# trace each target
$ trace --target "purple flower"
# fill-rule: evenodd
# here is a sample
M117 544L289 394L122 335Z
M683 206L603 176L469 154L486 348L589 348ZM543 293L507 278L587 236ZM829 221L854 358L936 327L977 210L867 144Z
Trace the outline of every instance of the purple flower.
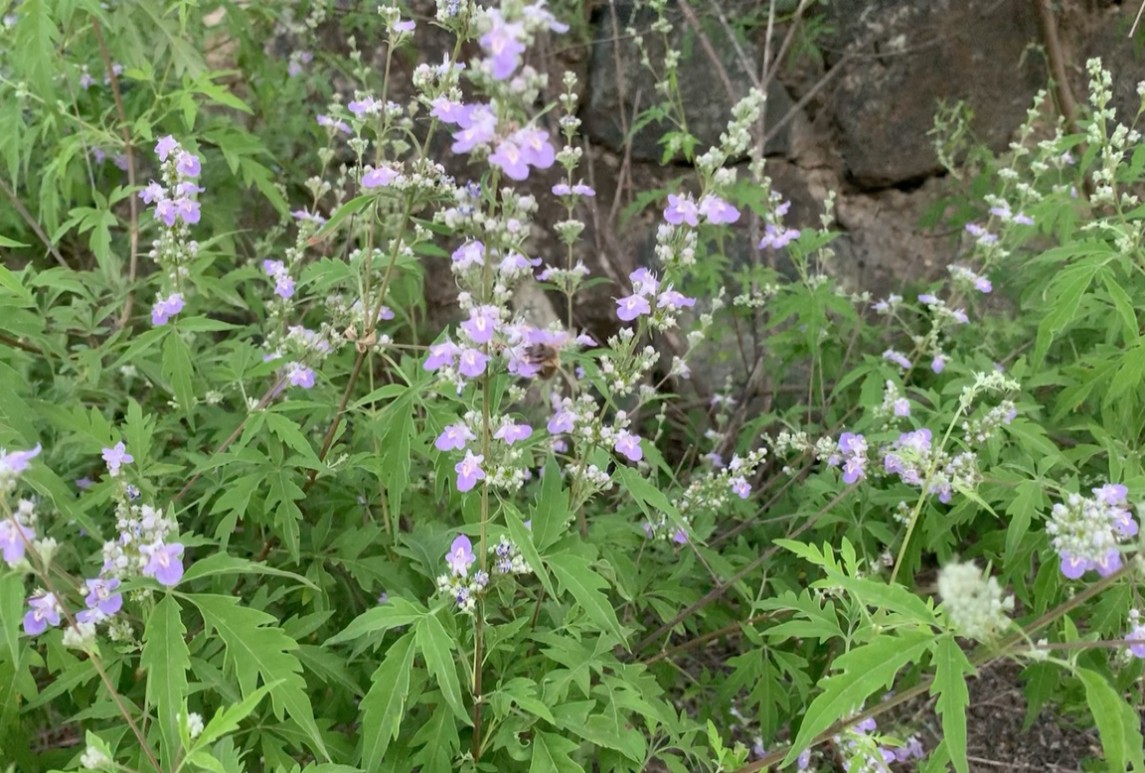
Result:
M945 355L939 354L933 358L931 365L932 371L936 374L942 373L946 364Z
M347 105L347 109L356 116L360 118L368 114L375 115L381 112L383 104L372 96L368 96L362 99L350 101Z
M799 229L789 228L768 223L765 227L765 233L758 245L759 249L771 248L772 249L780 249L786 246L792 241L800 236L801 233Z
M974 288L986 295L992 291L992 283L986 276L977 276L974 281Z
M289 299L294 294L294 281L290 276L286 267L283 261L267 259L263 261L262 265L265 273L269 276L275 279L275 293L284 299Z
M118 476L122 465L129 464L134 462L134 457L126 451L125 442L119 441L114 447L102 449L102 457L108 467L109 474L113 477Z
M679 292L669 288L660 294L657 306L660 308L669 308L675 310L685 307L693 307L696 299L685 296Z
M981 226L975 223L967 223L964 228L968 233L975 237L978 243L985 246L996 243L998 239L997 235L991 233Z
M155 181L151 181L143 190L139 192L139 196L145 203L150 204L163 200L166 196L167 192L165 188Z
M85 580L89 592L84 601L89 609L98 609L102 615L109 617L115 614L121 609L123 601L122 594L116 591L120 584L120 580L116 578L98 578Z
M740 476L730 480L731 490L742 499L746 499L749 497L751 490L751 486L744 477Z
M14 523L12 518L7 518L0 522L0 553L7 564L12 568L24 558L27 542L31 541L35 535L32 529L19 522Z
M455 250L452 254L453 265L459 269L466 269L475 266L480 266L484 265L485 246L481 241L470 241Z
M485 344L492 340L493 336L499 325L500 319L500 312L496 306L488 305L483 305L471 309L469 319L461 323L460 327L467 337L475 344Z
M470 567L476 560L470 539L464 535L459 535L452 543L450 549L446 555L446 562L453 574L462 577L466 576Z
M668 194L668 204L663 213L665 221L674 225L685 223L695 228L698 224L699 209L691 197Z
M922 303L929 305L935 305L940 303L939 299L935 295L927 293L918 295L918 300Z
M174 216L186 223L192 225L196 224L200 221L201 215L201 210L200 203L196 200L184 197L173 200L174 212ZM168 217L166 214L163 221L169 226L173 226L174 222L168 222Z
M539 169L546 169L552 166L555 160L555 153L547 132L535 127L527 127L516 131L512 137L513 142L519 147L527 164Z
M485 460L482 454L474 455L472 451L466 450L466 457L455 465L455 470L458 475L457 488L459 492L467 492L474 488L477 481L485 479L486 475L480 465Z
M142 571L142 575L153 577L161 584L168 587L176 585L182 577L184 570L181 558L184 552L184 546L179 543L166 544L160 541L150 545L143 545L139 551L150 558Z
M629 461L638 462L643 458L643 452L640 443L640 437L632 434L626 430L621 430L616 436L614 443L614 450L626 457Z
M151 310L151 317L153 325L158 326L166 324L170 318L181 312L185 304L184 299L181 293L174 293L166 298L161 298L156 301Z
M1060 567L1063 575L1068 579L1075 580L1083 576L1088 569L1091 568L1091 562L1087 559L1075 556L1067 552L1063 551L1060 555Z
M399 20L394 23L393 28L396 32L403 33L408 33L413 31L416 27L416 22L413 20Z
M529 174L529 168L521 148L512 139L507 139L499 143L495 152L489 156L489 162L503 171L507 177L517 181L526 180Z
M340 119L335 119L323 114L319 114L316 118L318 125L324 127L331 128L344 134L351 134L352 130L350 126Z
M1019 213L1013 217L1013 222L1017 224L1026 225L1030 226L1034 225L1034 220L1029 216L1023 213Z
M911 414L911 406L909 400L904 397L896 399L893 403L893 412L896 417L909 417Z
M288 381L291 385L306 389L310 389L316 384L316 374L312 369L298 362L290 362L286 367L286 373Z
M678 528L674 534L672 538L674 543L681 545L688 543L688 537L686 532L682 528Z
M729 224L737 222L741 214L734 206L717 196L710 194L703 197L699 203L698 208L699 214L705 217L710 224Z
M38 443L34 448L29 450L8 452L4 449L0 449L0 480L7 478L13 479L26 470L31 459L35 458L43 449Z
M23 625L25 633L30 636L37 636L44 632L48 626L57 626L60 622L61 609L55 595L50 592L30 597L28 601L29 610L23 618Z
M157 141L154 151L158 156L160 161L166 161L170 154L179 147L179 143L174 139L172 135L166 135Z
M638 295L643 295L647 296L654 295L658 292L659 286L659 282L653 273L646 268L642 267L635 270L629 275L629 279L632 284L634 293Z
M460 374L468 378L476 378L480 376L484 373L488 359L488 356L479 350L472 348L468 348L461 351L459 358L458 370Z
M884 359L894 363L905 369L910 369L911 365L910 360L900 353L894 350L886 350L882 355Z
M444 341L444 342L429 346L429 355L424 365L426 371L433 372L443 367L451 367L455 364L457 357L461 350L459 346L450 341Z
M377 168L367 167L367 171L362 175L361 184L363 188L370 189L389 186L398 176L397 172L388 166L383 165Z
M969 324L969 317L964 309L958 308L951 311L951 315L955 320L961 324Z
M1141 659L1145 659L1145 625L1138 624L1125 638L1129 641L1138 643L1130 644L1128 648L1131 654L1136 657Z
M524 32L522 25L518 23L506 23L499 10L493 9L487 13L493 25L479 40L481 46L490 58L491 72L496 80L505 80L516 70L520 63L521 54L525 51L525 45L521 42Z
M620 320L628 322L633 320L642 315L646 315L651 313L651 308L648 299L641 295L633 295L622 298L616 299L618 308L617 315Z
M494 434L494 438L502 440L508 445L512 445L517 442L522 441L531 436L533 429L527 424L505 423Z
M595 189L587 185L580 183L571 186L567 183L560 183L553 186L552 191L554 195L562 197L572 195L582 196L591 198L596 196Z
M547 429L549 433L555 435L557 434L571 432L575 426L576 414L572 411L567 409L563 409L552 416L547 425Z
M315 213L311 213L304 209L294 210L291 214L296 220L308 221L320 225L326 222L325 218L319 214Z
M445 123L455 124L459 124L463 118L468 114L468 108L462 103L453 101L444 96L440 96L431 101L432 107L430 113L431 116Z
M451 149L454 153L468 153L477 146L489 143L496 135L497 117L488 104L465 105L455 116L460 130L454 133Z
M183 151L178 154L176 162L176 170L180 176L194 178L199 176L201 172L201 163L199 158L195 155L186 151Z
M435 446L439 451L459 450L465 447L468 442L476 438L475 434L463 423L459 423L447 426L435 441Z

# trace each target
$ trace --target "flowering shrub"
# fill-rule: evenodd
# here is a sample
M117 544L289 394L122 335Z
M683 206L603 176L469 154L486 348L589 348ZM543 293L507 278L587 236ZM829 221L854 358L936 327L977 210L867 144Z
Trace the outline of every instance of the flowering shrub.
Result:
M0 145L17 207L0 217L0 558L0 753L20 770L757 770L762 768L879 770L910 761L967 771L966 676L1002 657L1027 665L1032 706L1085 704L1096 721L1110 769L1145 767L1138 717L1124 695L1141 676L1145 636L1137 593L1142 397L1140 139L1110 111L1110 75L1091 62L1091 111L1080 134L1043 122L1042 94L1008 154L983 163L965 192L964 260L932 283L877 300L831 278L832 198L817 225L797 224L764 172L758 92L736 105L718 146L705 149L675 128L665 144L694 160L695 177L646 198L657 219L653 262L620 279L608 334L577 329L573 312L591 280L578 252L596 192L581 171L576 77L564 75L554 105L535 49L570 28L543 0L485 5L439 0L430 18L385 5L368 25L385 56L381 75L364 64L353 40L347 59L301 47L281 57L249 42L269 17L314 50L326 14L206 17L192 4L155 16L148 5L25 3L4 22ZM754 374L705 395L699 385L732 328L752 338ZM435 261L453 277L458 305L444 330L427 322L423 289ZM936 696L943 736L937 744L893 709L926 692ZM553 230L565 254L539 256L534 224L543 204L565 213ZM528 315L521 293L538 285L568 314L549 324ZM258 76L240 81L201 54L209 38ZM454 41L443 62L417 56L423 34ZM735 654L713 666L700 647L723 638ZM736 248L730 236L751 221L761 240ZM351 79L353 94L329 93L331 72ZM662 3L651 3L658 35L670 26ZM922 577L937 568L937 596Z

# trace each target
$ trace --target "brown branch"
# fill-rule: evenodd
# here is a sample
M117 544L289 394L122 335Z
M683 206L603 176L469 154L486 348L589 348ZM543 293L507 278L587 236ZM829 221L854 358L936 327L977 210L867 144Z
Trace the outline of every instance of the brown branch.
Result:
M119 328L125 327L130 318L134 302L134 286L137 274L139 250L139 221L138 204L135 190L136 186L135 163L131 133L117 75L98 19L92 17L93 31L97 39L101 56L109 82L120 124L120 129L124 143L129 189L128 203L130 216L129 231L130 255L127 295L118 323Z
M43 352L35 346L0 333L0 343L11 347L25 351L32 354L43 356Z
M700 22L694 11L689 5L687 0L678 0L677 5L681 10L688 24L699 39L700 43L717 74L725 90L729 100L734 105L738 100L735 90L724 65L715 50L708 36L704 31Z
M1062 114L1066 120L1070 133L1078 133L1077 121L1078 111L1077 103L1069 86L1063 49L1050 0L1034 0L1042 26L1046 51L1054 84L1054 88Z
M54 258L60 266L66 269L70 269L70 267L36 219L30 213L16 195L15 191L2 179L0 179L0 190L3 190L12 205L44 245L47 250Z

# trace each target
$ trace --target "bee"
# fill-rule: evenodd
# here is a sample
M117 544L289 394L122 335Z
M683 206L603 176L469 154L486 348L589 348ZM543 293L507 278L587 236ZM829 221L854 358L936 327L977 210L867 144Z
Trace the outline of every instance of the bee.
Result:
M560 369L560 350L548 344L539 343L526 346L524 359L530 364L538 368L540 377L546 380L552 379Z

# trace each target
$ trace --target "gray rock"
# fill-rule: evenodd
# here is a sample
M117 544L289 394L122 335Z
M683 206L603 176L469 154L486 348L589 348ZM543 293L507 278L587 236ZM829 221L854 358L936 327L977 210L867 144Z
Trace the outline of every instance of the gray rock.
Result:
M859 187L876 188L920 180L940 170L938 160L928 136L939 101L965 100L973 111L975 136L994 150L1003 150L1024 118L1036 90L1044 85L1046 76L1043 59L1030 51L1029 44L1041 39L1037 13L1029 0L840 0L829 5L826 24L838 31L824 47L843 68L827 104L847 177Z
M664 48L661 35L647 31L656 16L637 4L616 2L616 31L608 8L599 9L593 21L594 44L590 64L589 99L582 116L588 138L618 152L625 146L624 122L631 128L637 120L633 112L643 112L662 100L656 90L657 78L641 64L637 44L626 36L625 29L630 25L643 34L653 66L662 67ZM730 118L732 106L747 94L754 82L739 55L741 51L758 78L759 67L752 42L739 41L739 53L716 15L699 15L700 25L730 82L734 98L730 98L725 82L686 19L670 4L672 25L671 47L682 52L678 81L688 131L700 140L697 153L716 143ZM647 123L632 138L633 160L661 161L664 152L657 140L673 126L667 121ZM794 105L785 88L774 78L768 88L767 124L775 125ZM788 129L782 129L767 143L766 154L786 155L789 148ZM727 0L718 0L726 6L729 16L736 11ZM619 53L620 69L615 65Z

